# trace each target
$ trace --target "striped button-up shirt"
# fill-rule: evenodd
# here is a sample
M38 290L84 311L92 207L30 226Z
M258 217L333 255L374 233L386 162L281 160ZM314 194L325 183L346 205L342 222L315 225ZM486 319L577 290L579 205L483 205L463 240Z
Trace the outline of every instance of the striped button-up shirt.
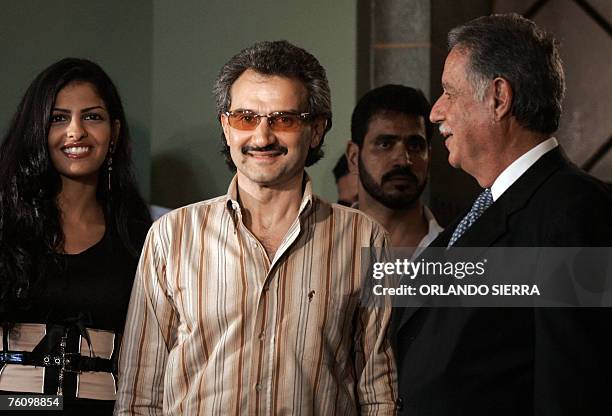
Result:
M140 261L130 303L120 362L119 389L115 412L120 415L130 414L215 415L386 415L395 414L396 369L387 335L390 309L366 306L359 300L363 281L360 270L361 247L386 247L386 234L379 225L354 209L330 204L313 195L308 179L298 215L271 262L264 248L243 223L237 197L237 183L234 177L227 195L178 209L160 218L150 230Z

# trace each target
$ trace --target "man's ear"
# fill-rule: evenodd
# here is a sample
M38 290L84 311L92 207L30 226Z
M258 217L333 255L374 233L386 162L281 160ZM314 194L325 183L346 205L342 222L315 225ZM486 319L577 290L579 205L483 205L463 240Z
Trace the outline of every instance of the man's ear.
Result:
M322 140L328 120L324 118L317 118L313 121L312 128L313 134L310 145L311 148L316 148Z
M512 87L506 79L498 77L493 80L494 106L494 115L495 121L499 121L510 114L510 110L512 105L513 95Z
M227 117L223 115L220 115L219 117L222 128L225 138L226 142L228 141L229 133L229 128L230 128Z
M354 174L358 174L359 170L359 147L356 143L351 140L347 141L346 155L349 171Z

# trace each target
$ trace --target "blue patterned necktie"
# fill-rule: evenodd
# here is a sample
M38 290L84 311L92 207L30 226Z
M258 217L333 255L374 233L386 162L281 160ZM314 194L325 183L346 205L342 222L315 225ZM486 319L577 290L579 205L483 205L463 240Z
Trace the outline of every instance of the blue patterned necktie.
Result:
M457 226L448 244L448 247L453 246L458 239L464 234L467 229L471 227L487 208L491 206L493 202L493 198L491 193L490 188L485 188L483 192L478 196L470 210Z

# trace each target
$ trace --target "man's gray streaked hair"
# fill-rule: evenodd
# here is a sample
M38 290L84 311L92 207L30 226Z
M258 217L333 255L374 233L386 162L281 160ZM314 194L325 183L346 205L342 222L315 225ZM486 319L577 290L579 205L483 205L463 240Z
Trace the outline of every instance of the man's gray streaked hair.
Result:
M449 50L456 48L468 53L469 63L466 69L468 78L474 90L475 99L482 101L492 79L500 77L508 81L513 89L513 97L511 113L521 125L529 130L550 135L558 129L565 89L565 79L557 43L553 36L539 28L534 22L515 14L502 14L480 17L449 31L448 40Z
M331 96L325 70L314 56L305 50L285 41L280 41L268 41L258 42L235 55L223 66L214 84L213 91L216 101L217 116L220 117L224 112L229 111L231 103L231 88L233 84L248 68L264 75L274 75L297 79L303 82L308 94L308 107L306 111L317 117L327 119L327 124L318 147L310 149L306 159L306 166L311 166L323 157L322 147L325 135L332 125ZM229 168L235 172L236 168L231 158L229 148L225 137L222 132L223 152Z

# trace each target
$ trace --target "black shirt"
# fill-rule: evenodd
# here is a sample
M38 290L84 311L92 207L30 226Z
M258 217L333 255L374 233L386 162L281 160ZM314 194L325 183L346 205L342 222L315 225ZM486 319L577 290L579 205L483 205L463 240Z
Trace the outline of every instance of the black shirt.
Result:
M40 352L58 352L62 335L67 331L68 335L67 352L78 352L79 336L84 334L84 327L112 331L119 335L123 332L128 305L138 259L130 254L119 238L113 236L107 231L101 240L81 253L72 255L61 255L60 273L50 273L46 280L38 284L28 309L19 313L18 323L39 323L46 324L47 334L36 349ZM76 399L76 374L65 372L63 382L64 414L86 414L90 415L103 414L111 415L115 401L81 399ZM47 368L45 372L44 390L46 394L56 394L59 381L59 370L55 368ZM137 246L140 250L144 239L144 230L140 235ZM115 353L117 355L120 337L117 337Z

